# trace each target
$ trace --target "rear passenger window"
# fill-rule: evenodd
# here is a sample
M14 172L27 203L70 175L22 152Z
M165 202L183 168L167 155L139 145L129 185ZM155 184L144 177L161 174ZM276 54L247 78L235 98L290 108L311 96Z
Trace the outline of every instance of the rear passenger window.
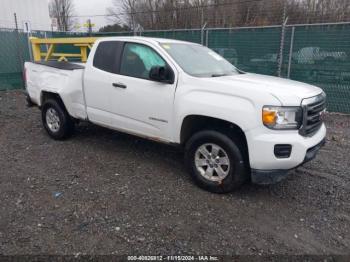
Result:
M115 41L107 41L99 43L99 44L95 53L93 62L93 66L104 71L112 73L118 73L119 71L119 65L120 57L123 47L123 42Z

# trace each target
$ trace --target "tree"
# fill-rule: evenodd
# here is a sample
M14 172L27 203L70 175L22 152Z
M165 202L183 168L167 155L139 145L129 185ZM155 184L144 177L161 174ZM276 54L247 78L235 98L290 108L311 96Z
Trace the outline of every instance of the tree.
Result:
M122 26L126 25L125 26L133 30L136 28L135 18L135 14L133 13L137 10L136 9L137 0L113 0L112 5L112 6L107 9L107 11L109 15L110 20L111 20L116 24Z
M336 22L347 21L350 19L350 0L114 0L113 5L109 10L109 13L117 24L125 24L133 30L140 28L145 30L154 29L152 30L187 28L202 28L205 23L209 27L221 27L225 28L229 27L248 26L281 25L285 6L289 24L308 23Z
M123 32L130 31L130 28L125 25L122 26L118 24L114 24L112 25L108 25L103 27L99 29L99 32Z
M57 20L57 26L59 31L69 31L73 28L74 22L73 16L74 14L74 9L73 0L51 0L49 5L49 9L51 18L56 18Z

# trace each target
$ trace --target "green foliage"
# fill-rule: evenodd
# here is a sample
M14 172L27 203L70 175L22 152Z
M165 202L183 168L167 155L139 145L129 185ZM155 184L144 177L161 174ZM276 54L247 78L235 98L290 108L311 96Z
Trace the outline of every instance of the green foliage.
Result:
M130 31L130 27L129 29L126 25L112 24L114 25L108 25L103 27L99 29L99 32L121 32Z

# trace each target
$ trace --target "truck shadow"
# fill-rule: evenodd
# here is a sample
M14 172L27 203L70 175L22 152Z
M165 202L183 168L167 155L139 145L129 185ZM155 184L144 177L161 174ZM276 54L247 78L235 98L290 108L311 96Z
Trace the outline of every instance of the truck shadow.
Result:
M184 180L196 190L200 190L193 182L188 173L184 164L184 153L182 148L149 140L135 136L123 133L88 123L80 123L73 139L82 145L89 143L100 152L110 155L110 154L123 155L123 161L136 161L143 165L146 163L153 166L155 172L159 170L167 175L177 176ZM277 184L265 186L253 184L249 181L239 189L225 196L235 197L245 195L278 195L281 187L290 186L298 186L298 181L290 182L291 178L287 178ZM298 180L295 177L291 180Z

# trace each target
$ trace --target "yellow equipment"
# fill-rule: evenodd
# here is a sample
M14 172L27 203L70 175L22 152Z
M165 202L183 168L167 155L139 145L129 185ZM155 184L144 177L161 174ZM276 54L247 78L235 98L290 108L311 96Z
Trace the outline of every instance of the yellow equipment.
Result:
M30 39L32 47L34 61L41 61L43 57L45 61L56 59L59 61L68 61L68 58L79 58L82 62L86 62L88 54L88 49L91 49L93 44L98 39L95 37L69 38L47 38L43 39L32 37ZM70 44L80 48L80 53L55 53L54 50L56 45L61 45L63 44ZM47 52L41 52L41 45L47 45Z

